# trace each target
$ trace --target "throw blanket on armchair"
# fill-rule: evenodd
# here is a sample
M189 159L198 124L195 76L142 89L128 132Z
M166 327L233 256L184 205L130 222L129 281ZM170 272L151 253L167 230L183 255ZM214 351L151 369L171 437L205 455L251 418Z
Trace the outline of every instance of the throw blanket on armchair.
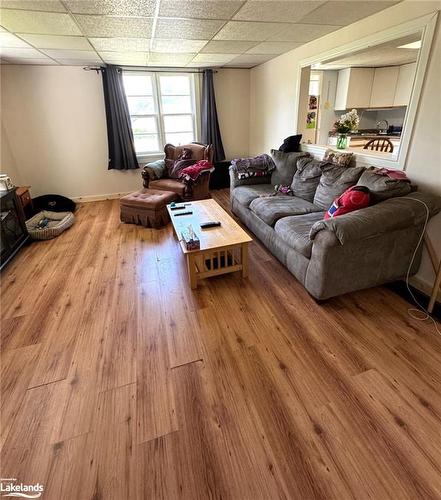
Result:
M209 171L213 170L213 164L206 160L200 160L196 163L188 166L181 171L181 177L188 181L191 180L196 181L199 176L202 172Z
M232 166L234 166L236 170L238 179L243 179L253 177L260 177L268 175L275 169L275 165L273 160L270 155L263 154L258 156L250 158L234 159L232 162Z

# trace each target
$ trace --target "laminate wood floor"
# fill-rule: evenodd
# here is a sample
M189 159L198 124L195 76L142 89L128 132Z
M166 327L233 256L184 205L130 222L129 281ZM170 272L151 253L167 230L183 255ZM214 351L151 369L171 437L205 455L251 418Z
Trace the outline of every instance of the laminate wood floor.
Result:
M154 230L119 223L119 204L117 200L80 205L75 225L56 240L34 243L19 254L2 274L2 322L1 411L2 478L13 477L24 483L40 482L45 485L44 500L245 499L441 499L441 340L431 325L415 321L407 315L408 304L388 289L377 288L347 295L318 305L299 284L256 240L250 246L250 277L243 281L238 273L208 280L192 292L188 286L184 257L169 228ZM228 206L227 190L213 193L217 201Z

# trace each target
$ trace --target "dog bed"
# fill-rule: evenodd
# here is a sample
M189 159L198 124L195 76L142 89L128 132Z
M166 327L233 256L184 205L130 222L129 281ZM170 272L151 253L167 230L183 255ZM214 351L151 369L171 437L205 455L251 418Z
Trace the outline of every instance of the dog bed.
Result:
M41 211L26 222L26 225L28 232L32 239L39 240L46 240L54 238L73 225L75 218L72 212L61 212Z

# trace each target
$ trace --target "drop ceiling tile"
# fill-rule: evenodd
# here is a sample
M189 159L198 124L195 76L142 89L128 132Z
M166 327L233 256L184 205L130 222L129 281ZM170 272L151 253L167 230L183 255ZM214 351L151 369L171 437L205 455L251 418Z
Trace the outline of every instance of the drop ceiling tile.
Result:
M330 25L299 24L291 24L293 25L288 25L280 31L274 36L269 37L268 41L290 41L294 42L305 43L314 39L319 38L333 31L340 29L340 26Z
M175 54L177 53L157 53L151 52L148 63L151 65L162 66L160 65L173 66L182 66L187 64L194 59L195 53Z
M66 35L81 35L79 28L68 14L40 12L19 10L0 9L1 24L8 30L14 32L47 34Z
M97 51L107 51L130 52L134 51L137 52L145 52L149 50L150 38L89 38L90 42Z
M42 35L32 34L17 34L36 48L53 49L91 50L91 46L86 38L77 36Z
M225 53L240 54L250 49L255 46L257 42L244 41L216 40L212 40L200 51L203 53Z
M326 3L305 17L302 21L317 24L333 24L343 26L347 25L396 4L400 0L394 1L376 1L372 0L368 1L358 0L344 0L342 1L334 0Z
M175 53L190 53L199 51L206 45L208 40L196 40L174 39L166 40L168 39L154 39L151 48L152 52Z
M212 65L213 64L201 63L195 62L191 62L187 64L186 67L201 68L207 68L213 66L217 66L216 64Z
M276 22L297 22L312 11L326 2L324 1L303 0L293 1L274 1L248 0L232 19L237 20L253 21Z
M0 50L0 55L2 58L13 59L17 59L21 58L25 59L38 58L43 58L44 56L42 53L35 49L31 48L10 48L2 47Z
M218 32L214 38L216 40L235 40L258 41L263 41L274 35L283 28L283 25L276 23L245 22L239 21L230 21Z
M122 52L100 51L99 54L102 59L106 62L113 64L134 64L145 65L147 62L149 56L148 52L138 52L130 53Z
M0 33L0 47L19 48L31 48L29 45L19 38L12 34L5 32L4 33Z
M218 53L214 54L204 53L198 53L192 61L192 62L209 63L216 63L223 64L228 62L237 57L240 54L222 54Z
M4 60L1 62L4 64L10 64L31 65L57 65L57 62L54 61L48 58L33 58L29 59L23 58L18 59Z
M226 67L244 69L249 69L254 67L258 65L258 63L234 63L234 61L231 62L224 65L224 67Z
M175 38L179 39L196 40L207 40L211 39L224 23L224 21L214 20L173 19L165 18L159 18L157 23L155 37L163 39L170 39L171 34Z
M301 43L293 42L275 42L267 41L259 44L253 47L247 51L247 54L267 54L278 55L293 49L301 45Z
M228 65L243 64L249 64L256 65L260 64L269 60L274 57L271 55L267 55L247 54L242 54L237 57L228 63Z
M1 5L3 8L20 9L36 11L57 12L66 12L65 8L59 0L2 0Z
M209 62L211 63L203 62L191 62L186 65L186 67L203 68L225 67L226 63L220 62Z
M103 65L102 61L99 59L95 60L95 61L91 60L69 59L57 59L57 62L64 66L98 66Z
M230 19L239 8L243 5L244 1L226 0L161 0L159 14L160 17L170 17L208 19L222 19L226 20Z
M94 15L74 15L85 35L92 37L106 37L149 38L151 34L152 22L152 18L128 17L109 17Z
M93 61L100 60L98 56L95 51L62 50L58 50L52 49L48 50L46 49L42 49L42 52L48 56L54 59L76 59L86 61Z
M95 14L121 16L130 16L153 17L155 9L155 0L66 0L65 3L71 12L77 14Z

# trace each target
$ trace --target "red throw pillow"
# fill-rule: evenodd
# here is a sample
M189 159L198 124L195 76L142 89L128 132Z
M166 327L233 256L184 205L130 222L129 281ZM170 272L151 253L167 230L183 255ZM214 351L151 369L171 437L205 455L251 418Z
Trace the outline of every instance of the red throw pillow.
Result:
M369 189L364 186L354 186L347 189L340 197L336 198L326 213L324 218L327 219L348 213L369 206L370 196Z

